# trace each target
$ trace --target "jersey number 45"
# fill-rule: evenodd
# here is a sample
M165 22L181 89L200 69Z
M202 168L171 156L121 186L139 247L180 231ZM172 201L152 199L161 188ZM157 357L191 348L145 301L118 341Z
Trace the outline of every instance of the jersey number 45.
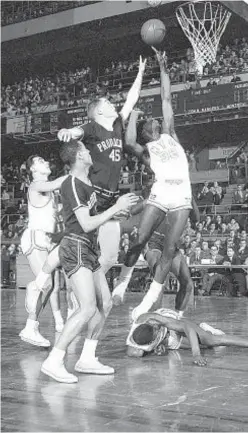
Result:
M112 161L117 162L119 162L121 159L121 153L120 149L113 149L110 154L109 157Z

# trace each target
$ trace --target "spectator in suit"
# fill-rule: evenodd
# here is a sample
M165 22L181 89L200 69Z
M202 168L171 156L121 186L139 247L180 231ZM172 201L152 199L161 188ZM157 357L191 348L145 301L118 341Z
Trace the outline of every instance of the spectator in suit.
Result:
M196 238L195 239L197 246L201 246L202 240L202 236L201 232L198 231L196 234Z
M221 264L223 260L223 256L221 256L218 252L218 248L214 245L212 245L210 249L210 262L213 264L217 264L215 265Z
M217 231L222 235L223 235L227 236L229 232L228 228L226 223L222 222L221 225L220 229Z
M209 259L210 257L210 252L209 245L207 241L203 241L202 244L202 258L205 259Z
M215 268L211 269L212 268L208 268L208 270L204 272L203 277L203 285L202 287L204 291L202 295L206 296L210 295L211 290L213 286L217 281L222 282L223 278L223 272L221 269L219 270ZM223 260L223 256L222 256L218 253L218 249L217 246L213 245L210 250L210 263L213 264L217 265L222 264Z
M183 241L180 247L180 248L184 250L185 254L187 255L190 249L191 245L191 239L189 235L185 235L183 239Z
M198 193L197 198L202 201L205 202L205 197L209 190L209 184L208 182L204 182L204 185L201 191Z
M232 296L248 296L248 293L246 287L245 275L243 270L241 269L233 269L231 268L226 270L226 275L229 280L231 284L231 290L228 294ZM241 265L241 260L235 253L234 249L228 246L227 251L227 255L224 257L223 264L232 266L233 265Z
M203 253L200 246L196 246L195 250L190 254L189 260L189 264L192 265L201 264L201 261L203 257Z
M197 245L196 241L194 240L193 240L190 245L190 248L187 254L186 254L189 258L190 256L193 252L194 252Z
M209 236L213 236L212 237L217 235L218 232L217 232L216 228L215 223L211 223L209 229L209 233L208 231Z
M208 232L209 230L210 225L212 221L211 215L210 217L209 214L206 218L205 223L204 221L203 232Z
M247 235L246 230L242 230L238 236L238 237L240 240L244 240L247 241L248 240L248 236Z
M248 256L248 248L247 244L245 240L240 240L237 250L237 256L240 258L241 264L245 262L245 261Z
M220 229L221 231L222 217L221 215L217 215L216 218L215 225L216 223L216 228L218 231L218 233Z
M197 229L197 233L198 232L202 234L203 230L203 223L202 222L198 222L196 225Z
M124 249L122 249L119 251L118 262L119 263L123 264L128 250L129 249L129 245L127 244L125 244L123 248Z
M225 246L222 244L221 239L217 239L214 241L214 245L217 247L218 251L218 255L219 254L224 257L226 250Z
M226 243L226 251L229 247L234 249L235 251L236 247L236 246L233 238L227 238Z
M214 204L215 194L215 189L214 187L210 187L209 191L206 194L204 198L204 201L206 205L206 212L209 213L210 213L212 209L212 205Z
M237 204L243 204L245 200L245 193L244 193L242 185L238 185L237 189L234 193L233 198L234 203Z

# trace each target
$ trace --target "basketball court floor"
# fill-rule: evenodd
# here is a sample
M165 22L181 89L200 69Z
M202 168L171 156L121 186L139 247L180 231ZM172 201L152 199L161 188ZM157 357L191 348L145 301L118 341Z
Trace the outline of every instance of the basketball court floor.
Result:
M133 308L140 300L142 294L128 294L126 304L121 307L115 307L109 316L98 351L99 358L116 369L116 374L112 376L81 375L78 384L60 384L40 373L40 365L47 355L47 350L26 344L19 339L18 334L24 325L26 316L24 308L25 290L4 289L2 293L2 432L61 432L66 431L79 432L140 432L190 431L223 432L239 432L248 431L248 350L241 348L227 348L207 349L204 354L208 359L208 366L203 368L193 365L190 350L172 351L161 357L151 355L140 359L127 358L125 351L125 339L129 330L130 314ZM199 323L204 321L232 334L248 337L248 299L215 297L205 298L196 297L193 306L186 314ZM53 320L49 306L40 319L42 334L54 342ZM66 361L67 368L73 372L73 368L82 348L83 338L71 344ZM174 295L165 295L163 305L174 308ZM63 311L65 312L65 292L62 296Z

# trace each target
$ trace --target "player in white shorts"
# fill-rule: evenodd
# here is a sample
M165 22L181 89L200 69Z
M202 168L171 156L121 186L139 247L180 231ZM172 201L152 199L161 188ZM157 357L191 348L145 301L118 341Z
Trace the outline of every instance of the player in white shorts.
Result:
M23 254L27 257L31 269L36 277L39 273L49 253L55 245L52 241L51 236L55 231L56 223L57 209L54 196L53 191L59 189L66 176L61 177L53 181L48 181L48 177L51 173L49 165L44 159L37 155L33 155L28 158L27 163L27 167L33 178L28 190L28 227L24 232L21 239L21 246ZM27 285L25 305L28 313L28 317L25 328L21 331L20 336L22 340L34 345L46 347L50 347L50 342L39 333L37 317L41 304L35 312L29 308L29 291L33 286ZM56 330L61 332L63 325L63 321L60 310L59 302L58 283L56 288L50 298L51 306L55 321ZM50 277L46 284L46 288L52 288L52 280Z
M208 361L201 356L200 346L210 347L225 346L229 346L248 347L248 338L243 338L236 336L226 336L223 331L214 328L206 323L201 323L199 326L190 320L182 318L175 311L165 308L161 308L153 312L142 314L133 324L126 341L128 347L127 352L129 356L137 357L141 357L146 353L153 352L160 356L168 350L177 350L180 348L191 348L194 364L201 366L205 366Z
M165 230L164 247L161 258L156 267L154 279L148 292L139 306L133 312L133 319L141 314L147 312L157 300L162 290L162 286L169 272L178 242L182 234L191 209L192 197L187 157L179 141L174 129L174 117L171 102L170 81L165 66L165 55L155 50L160 67L163 122L162 131L159 123L156 119L147 120L139 125L138 138L137 144L137 123L139 112L132 111L126 133L126 143L145 164L150 166L155 175L155 181L152 187L150 195L147 200L140 224L136 243L128 252L126 257L124 271L132 270L140 254L151 236L167 215L168 223ZM116 287L114 294L119 292L123 283L120 283L120 287ZM181 316L185 308L185 304L180 311Z

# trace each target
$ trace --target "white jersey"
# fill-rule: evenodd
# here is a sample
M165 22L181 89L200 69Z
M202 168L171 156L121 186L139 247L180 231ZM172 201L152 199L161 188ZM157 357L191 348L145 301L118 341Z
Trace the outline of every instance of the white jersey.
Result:
M155 180L158 182L174 181L179 183L184 182L190 182L189 174L189 170L187 158L185 152L183 148L173 137L168 134L161 134L160 138L157 140L146 144L149 152L150 158L150 165L155 175Z
M45 193L37 193L41 195L41 202L40 206L35 205L31 203L29 191L28 194L28 229L33 230L38 230L51 233L54 233L56 225L56 217L57 209L53 192Z
M175 350L179 348L183 337L176 332L175 331L167 330L166 326L161 326L157 335L154 341L148 344L144 345L139 345L133 340L132 336L134 331L141 323L136 323L136 320L132 325L132 326L126 341L126 344L131 347L144 350L146 352L150 352L157 348L159 345L165 338L168 334L167 348L171 350ZM180 320L178 313L170 309L165 308L161 308L153 312L165 317L176 319Z

